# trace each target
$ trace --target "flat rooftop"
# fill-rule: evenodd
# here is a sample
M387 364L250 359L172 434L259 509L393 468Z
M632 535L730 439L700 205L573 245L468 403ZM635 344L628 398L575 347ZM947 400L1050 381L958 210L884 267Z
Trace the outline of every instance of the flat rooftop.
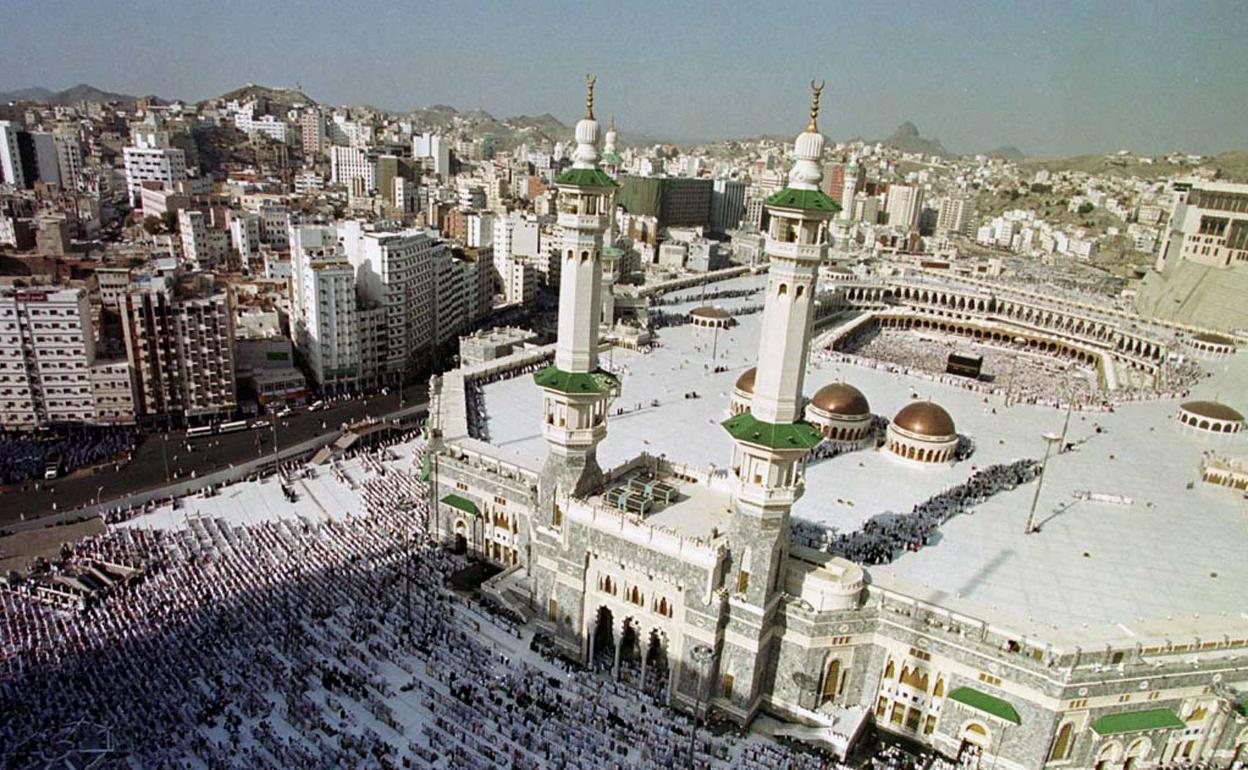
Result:
M868 567L870 579L885 585L892 579L926 588L936 596L958 597L1018 618L1057 627L1248 611L1248 508L1240 493L1200 482L1199 463L1203 452L1246 453L1248 437L1206 437L1182 427L1174 418L1179 401L1166 399L1121 405L1112 412L1074 412L1067 437L1078 449L1052 457L1037 510L1040 534L1022 535L1035 484L1007 491L945 524L936 542L883 567ZM903 513L945 488L965 481L979 467L1044 455L1043 432L1061 432L1065 412L1049 407L1020 404L1005 408L1000 397L987 397L952 386L866 367L821 361L817 353L808 368L805 389L808 396L828 381L846 380L864 392L874 413L890 417L917 396L945 406L961 432L976 441L972 458L952 466L923 467L871 449L809 463L806 492L792 515L847 532L883 511ZM728 466L732 442L719 423L727 417L732 384L756 360L760 314L737 315L737 326L717 332L687 325L658 330L659 346L649 354L617 349L603 354L621 374L622 393L612 406L627 412L610 416L607 438L599 448L599 464L610 469L644 452L703 468ZM484 386L491 442L540 462L547 451L540 434L541 394L528 375ZM1188 398L1219 400L1248 413L1248 355L1217 362ZM710 291L763 286L765 275L714 284L703 301L699 289L678 292L690 301L661 308L679 314L710 301L726 309L759 303L761 295L714 299ZM661 512L664 522L698 527L705 507L673 505ZM1076 500L1076 491L1130 497L1131 505Z

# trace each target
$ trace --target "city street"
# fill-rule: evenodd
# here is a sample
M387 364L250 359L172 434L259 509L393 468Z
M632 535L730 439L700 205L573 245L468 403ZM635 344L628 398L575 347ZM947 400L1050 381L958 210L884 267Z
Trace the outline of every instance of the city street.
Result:
M116 470L112 465L100 467L92 474L89 469L55 481L28 482L22 489L4 493L0 507L0 528L19 521L109 500L163 485L174 478L187 478L193 470L199 476L273 452L273 430L266 428L193 439L188 453L185 431L155 432L144 437L130 463ZM392 392L387 395L337 401L318 411L301 408L278 421L276 433L279 447L284 448L339 430L342 424L369 417L383 416L400 409L399 394ZM407 387L401 407L426 406L426 386L422 383Z

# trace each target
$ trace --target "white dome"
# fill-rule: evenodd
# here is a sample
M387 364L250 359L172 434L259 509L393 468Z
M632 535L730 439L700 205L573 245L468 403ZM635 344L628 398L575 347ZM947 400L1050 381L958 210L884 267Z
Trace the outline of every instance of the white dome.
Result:
M599 157L597 145L599 134L599 126L596 120L590 118L586 118L579 121L576 126L575 135L577 146L572 155L574 168L595 168Z
M789 187L798 189L817 190L823 177L822 168L819 162L822 154L824 140L823 135L817 132L807 131L799 135L795 142L794 153L797 160L789 173Z

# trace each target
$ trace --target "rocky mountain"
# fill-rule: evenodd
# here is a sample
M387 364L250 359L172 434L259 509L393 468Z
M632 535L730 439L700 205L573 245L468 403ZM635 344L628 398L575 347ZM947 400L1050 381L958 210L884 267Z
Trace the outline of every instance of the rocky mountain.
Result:
M985 154L992 158L1000 158L1008 161L1017 162L1026 159L1024 153L1016 147L1011 145L1007 145L989 151Z
M878 140L882 144L896 148L904 152L945 157L952 157L956 155L944 148L939 139L934 138L928 139L921 136L918 129L913 123L905 121L895 131L886 138Z
M267 101L272 108L280 110L300 105L313 105L317 103L298 88L271 87L249 83L249 84L222 94L214 99L210 99L205 101L227 102L236 100L240 102L253 101Z

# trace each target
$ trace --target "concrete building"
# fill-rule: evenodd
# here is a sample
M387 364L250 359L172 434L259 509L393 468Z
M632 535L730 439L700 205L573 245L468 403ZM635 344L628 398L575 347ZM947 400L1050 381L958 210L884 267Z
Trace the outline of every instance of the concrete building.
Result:
M936 231L951 234L962 234L969 225L968 209L971 204L967 199L955 196L949 196L941 201L936 224Z
M230 417L237 407L234 352L233 303L229 292L214 287L209 276L144 275L136 278L125 296L122 319L128 359L134 372L137 410L141 419L191 422Z
M185 154L181 149L162 147L144 147L130 146L123 149L124 165L131 206L138 206L140 202L140 190L145 183L152 183L163 189L171 189L179 182L187 179Z
M333 227L322 225L292 225L290 231L292 274L292 335L319 388L332 392L366 383L376 375L376 371L365 369L360 318L357 309L355 270L348 261L337 241L337 232Z
M902 228L908 231L918 229L923 205L923 189L915 186L894 184L889 186L887 194L886 212L889 225Z
M25 189L29 186L22 160L18 137L22 130L16 122L4 120L0 122L0 181L16 189Z
M1175 202L1155 267L1160 272L1182 260L1217 268L1248 267L1248 184L1196 181L1175 184Z
M739 227L745 215L747 183L743 180L723 179L715 179L712 186L710 228L721 233Z
M97 360L89 301L85 290L57 288L41 289L0 288L0 429L26 429L55 424L129 424L135 421L134 401L127 361Z

